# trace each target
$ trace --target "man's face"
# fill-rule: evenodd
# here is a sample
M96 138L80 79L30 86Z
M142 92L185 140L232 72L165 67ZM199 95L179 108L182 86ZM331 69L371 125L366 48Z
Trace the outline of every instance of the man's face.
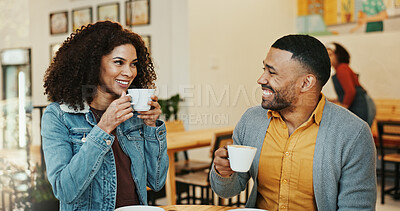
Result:
M291 59L293 53L275 48L271 48L263 62L264 68L264 72L260 77L257 82L262 86L263 93L262 98L262 104L261 104L263 108L278 111L288 108L297 101L298 97L297 96L299 93L297 89L299 72L298 68L302 68L301 67L300 63L295 60Z

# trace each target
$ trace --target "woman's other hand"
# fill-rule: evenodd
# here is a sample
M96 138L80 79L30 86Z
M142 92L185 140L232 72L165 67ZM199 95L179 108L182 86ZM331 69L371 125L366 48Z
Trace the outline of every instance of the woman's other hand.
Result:
M150 104L151 108L149 111L141 111L137 112L141 115L138 115L138 118L144 119L143 120L146 125L155 127L156 125L156 120L158 119L162 112L161 111L161 107L159 103L158 102L158 97L154 95L151 96L152 101L149 101L148 104L149 106Z

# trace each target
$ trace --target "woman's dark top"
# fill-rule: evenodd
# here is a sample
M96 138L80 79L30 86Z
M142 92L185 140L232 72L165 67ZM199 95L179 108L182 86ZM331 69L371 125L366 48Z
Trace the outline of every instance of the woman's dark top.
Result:
M140 204L139 201L138 196L136 192L136 188L130 168L131 166L131 162L130 158L126 155L119 144L115 130L111 132L115 137L112 147L113 152L116 166L117 174L117 190L116 203L115 208L131 205L136 205ZM105 111L97 110L91 107L91 111L93 112L97 122L99 122L101 118Z

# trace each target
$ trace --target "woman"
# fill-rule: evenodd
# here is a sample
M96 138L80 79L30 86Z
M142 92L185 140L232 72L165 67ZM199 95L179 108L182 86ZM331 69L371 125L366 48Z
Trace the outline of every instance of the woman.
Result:
M91 24L76 31L63 43L45 74L44 83L45 92L53 103L48 106L43 114L42 125L43 148L48 177L55 195L60 201L60 210L113 210L118 207L137 204L147 204L147 196L146 185L156 191L160 190L165 183L168 166L168 159L166 151L166 131L164 123L158 119L161 112L157 97L153 95L150 104L153 108L149 111L133 113L130 103L130 97L125 95L128 87L145 88L153 88L156 77L151 58L140 36L128 30L122 28L121 24L106 21Z
M371 126L375 116L375 105L373 101L362 86L361 86L357 76L349 66L350 56L348 52L344 47L337 43L331 43L327 45L328 52L332 66L335 70L336 74L332 76L332 80L340 103L342 106L347 108L359 117L365 121Z

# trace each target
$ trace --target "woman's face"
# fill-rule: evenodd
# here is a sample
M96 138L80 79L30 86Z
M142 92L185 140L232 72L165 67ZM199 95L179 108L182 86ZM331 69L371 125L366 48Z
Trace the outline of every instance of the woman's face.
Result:
M336 67L338 63L337 60L336 53L335 55L334 51L329 48L327 48L328 54L330 59L331 65L331 66Z
M101 60L100 73L100 77L99 94L112 95L115 97L121 96L122 92L126 92L126 91L136 76L137 74L137 68L136 66L138 61L135 47L131 44L126 44L115 47L108 55L103 56Z

